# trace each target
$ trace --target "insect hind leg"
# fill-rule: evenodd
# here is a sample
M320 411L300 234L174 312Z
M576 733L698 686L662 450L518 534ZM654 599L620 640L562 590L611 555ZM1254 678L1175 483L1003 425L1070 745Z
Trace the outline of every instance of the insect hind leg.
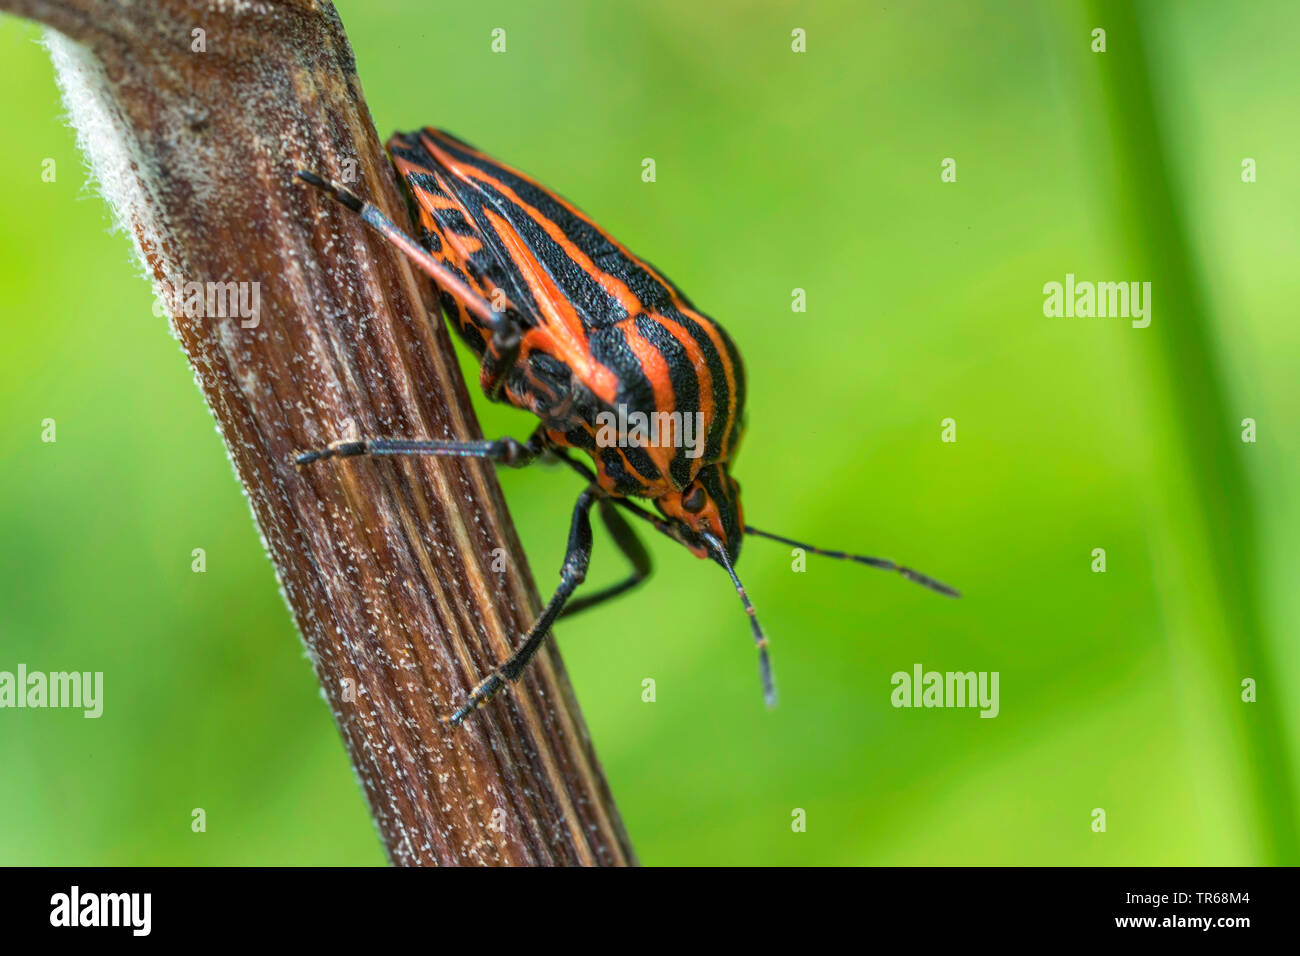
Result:
M309 170L299 169L294 172L298 178L328 194L337 201L356 212L360 213L367 204L348 189Z
M495 326L497 315L490 303L445 264L439 261L404 232L373 203L363 200L345 187L308 170L298 169L295 174L299 179L325 193L341 204L360 215L363 221L382 237L397 248L443 289L463 304L465 308L489 325Z
M523 467L530 464L547 450L543 431L539 427L525 443L508 436L493 440L417 440L381 438L373 439L342 439L322 448L301 453L295 457L294 464L304 466L324 459L354 457L440 456L445 457L482 458L511 467Z
M519 354L523 331L522 325L515 316L497 309L450 268L438 260L405 233L372 203L363 200L347 188L312 171L300 169L294 173L299 179L325 193L347 208L360 215L363 221L387 241L399 249L443 290L473 315L492 329L491 350L484 355L481 385L489 400L498 401L502 387Z

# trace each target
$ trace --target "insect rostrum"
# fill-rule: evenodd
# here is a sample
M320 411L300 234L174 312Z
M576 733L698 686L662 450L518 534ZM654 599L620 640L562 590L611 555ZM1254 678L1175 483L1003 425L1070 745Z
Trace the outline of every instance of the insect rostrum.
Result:
M420 241L410 238L372 204L313 172L299 171L301 180L332 195L410 257L436 283L447 318L481 362L481 385L487 397L533 413L541 423L527 440L452 441L378 437L339 441L297 457L297 464L354 456L438 455L482 458L518 468L550 453L582 475L587 484L575 507L559 587L517 650L471 692L465 704L445 719L456 725L510 681L518 680L559 616L587 608L632 588L649 574L649 558L623 513L645 521L702 558L710 557L726 570L750 620L767 703L776 703L766 637L734 568L745 536L767 537L819 554L889 569L949 597L958 593L933 579L884 559L819 549L745 525L732 465L743 434L746 382L739 351L723 328L694 307L676 286L558 195L443 131L430 128L391 137L387 146L415 207ZM594 507L634 569L625 581L570 600L586 574L592 547L590 515ZM654 421L658 441L646 441L643 432L609 434L617 410L617 421ZM641 508L632 498L650 499L659 514ZM697 441L685 441L692 423L699 423ZM569 453L573 450L590 457L593 468Z

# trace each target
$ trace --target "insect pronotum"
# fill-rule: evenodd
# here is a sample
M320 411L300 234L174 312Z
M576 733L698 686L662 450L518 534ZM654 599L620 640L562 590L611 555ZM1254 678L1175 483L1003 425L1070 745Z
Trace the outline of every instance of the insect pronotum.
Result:
M561 197L443 131L428 128L391 137L387 149L413 200L420 240L410 238L376 207L334 182L302 169L296 175L355 212L434 281L448 319L481 363L481 385L487 397L532 412L541 423L527 440L433 440L381 437L341 440L296 457L298 466L330 458L415 455L475 457L518 468L550 454L578 472L586 483L574 510L560 584L518 649L472 690L464 704L444 720L457 725L510 681L518 681L558 617L596 605L639 584L650 572L649 556L622 514L634 515L703 558L711 558L726 570L750 621L767 705L776 700L765 634L734 568L745 536L764 537L817 554L889 570L944 595L960 595L937 580L886 559L828 551L746 525L731 468L744 431L745 375L739 352L724 329L697 309L677 287ZM633 568L626 580L573 599L572 594L585 578L592 548L591 511L594 507ZM650 499L659 514L644 510L632 498ZM591 467L569 454L571 449L590 456Z

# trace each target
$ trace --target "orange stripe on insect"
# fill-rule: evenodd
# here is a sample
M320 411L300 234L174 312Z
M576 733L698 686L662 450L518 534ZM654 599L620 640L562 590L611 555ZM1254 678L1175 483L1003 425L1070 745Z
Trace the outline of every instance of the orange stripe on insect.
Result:
M461 177L490 185L503 196L522 210L531 219L536 222L572 261L602 286L630 316L644 310L639 299L625 282L597 265L583 250L573 243L557 223L520 197L508 184L476 167L462 165L426 137L426 146L437 158ZM561 204L609 238L606 234L566 203ZM515 170L509 171L529 182L534 181ZM555 200L559 198L548 192Z
M543 323L533 332L548 333L555 352L562 356L578 376L597 397L608 404L613 404L617 398L619 382L614 372L596 361L591 355L582 321L573 306L561 291L548 271L540 264L510 222L491 210L484 210L495 232L504 245L521 278L527 283L540 312Z
M668 365L662 354L636 328L631 320L618 324L629 348L633 353L653 391L655 406L654 413L672 413L677 411L675 393L671 383ZM658 442L644 446L644 450L649 454L659 470L660 474L667 475L671 464L683 442L682 434L664 435L660 432Z
M705 332L713 344L723 368L728 390L728 407L726 417L730 433L730 425L735 422L738 410L737 376L721 333L716 324L692 308L682 305L678 307L682 313L696 322ZM728 460L731 449L724 447L720 456L721 460Z
M563 197L544 187L530 176L463 143L453 141L454 148L475 156L512 174L536 187L578 219L588 225L625 256L639 265L649 276L668 290L676 306L682 308L684 301L673 285L657 270L632 252L584 213ZM421 134L422 143L443 162L463 177L478 179L504 191L508 189L500 180L476 168L461 165L434 141L446 138L440 130L426 128ZM550 221L539 215L539 221Z

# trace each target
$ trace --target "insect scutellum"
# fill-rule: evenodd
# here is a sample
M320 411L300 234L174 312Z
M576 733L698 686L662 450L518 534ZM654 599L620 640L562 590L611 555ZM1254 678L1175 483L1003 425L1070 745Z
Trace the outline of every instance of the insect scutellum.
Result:
M446 317L481 363L480 384L488 397L534 413L542 422L527 440L435 440L367 437L337 441L296 457L298 466L330 458L415 455L475 457L518 468L549 454L568 464L587 481L573 513L560 584L514 654L471 691L465 704L444 720L457 725L508 682L518 681L558 617L591 607L635 587L650 574L650 557L623 515L630 514L725 569L750 620L766 701L776 701L765 635L734 567L745 536L765 537L812 553L890 570L941 594L957 597L955 589L890 560L821 549L746 525L731 467L744 429L745 372L738 351L727 333L650 264L639 259L563 198L442 131L428 129L392 137L387 146L414 203L420 241L411 238L370 202L317 173L299 169L297 177L351 210L434 280ZM572 597L586 575L592 547L591 513L594 508L633 568L628 578L589 594ZM666 442L619 434L619 441L605 441L601 422L617 409L621 421L668 422ZM694 444L683 442L683 423L700 425ZM634 503L636 497L651 500L658 515ZM569 452L589 454L590 467Z

